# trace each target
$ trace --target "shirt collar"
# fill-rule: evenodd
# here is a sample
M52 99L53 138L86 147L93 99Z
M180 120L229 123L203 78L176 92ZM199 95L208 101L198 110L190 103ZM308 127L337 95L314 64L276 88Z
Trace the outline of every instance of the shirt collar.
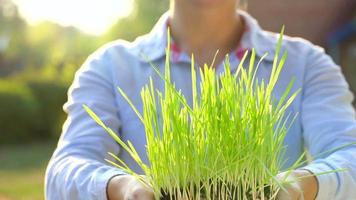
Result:
M133 43L132 53L137 55L142 61L147 62L151 62L161 58L165 56L165 52L167 44L167 23L169 19L169 13L165 12L160 18L156 24L153 28L148 34L138 37ZM278 38L278 34L271 34L265 31L263 31L255 19L245 11L238 10L238 12L243 18L245 22L245 25L247 28L241 40L239 49L250 49L254 48L258 57L262 57L266 53L268 53L264 60L273 61L274 57L275 48Z

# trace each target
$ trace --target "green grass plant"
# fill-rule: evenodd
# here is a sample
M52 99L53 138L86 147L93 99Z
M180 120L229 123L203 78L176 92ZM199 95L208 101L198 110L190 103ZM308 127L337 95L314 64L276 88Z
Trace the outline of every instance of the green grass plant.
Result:
M280 56L283 30L277 45L269 80L259 80L256 75L259 65L263 58L257 63L254 50L245 54L236 71L230 74L230 65L228 56L224 63L225 72L218 78L214 67L205 65L197 71L193 55L191 68L193 100L192 106L170 79L170 59L169 36L166 56L165 74L161 73L156 66L152 66L165 83L164 91L157 91L152 81L142 89L141 94L143 105L143 114L139 112L119 87L119 91L132 107L144 125L147 139L146 147L149 164L143 162L130 141L123 141L109 128L103 123L91 109L84 105L86 110L96 122L100 125L127 151L143 170L146 176L145 178L134 172L119 158L112 154L118 163L110 162L114 165L135 176L144 183L153 188L156 199L164 198L173 199L199 199L203 197L208 200L218 200L236 199L240 200L253 199L269 200L276 199L277 193L283 183L275 178L280 171L283 164L282 158L284 151L283 142L289 126L288 121L295 116L286 116L286 110L296 97L299 91L289 94L294 81L287 86L285 91L278 101L273 97L273 91L287 57L287 52ZM197 84L197 73L200 73L201 82ZM298 167L298 161L291 169ZM245 67L248 57L249 61Z

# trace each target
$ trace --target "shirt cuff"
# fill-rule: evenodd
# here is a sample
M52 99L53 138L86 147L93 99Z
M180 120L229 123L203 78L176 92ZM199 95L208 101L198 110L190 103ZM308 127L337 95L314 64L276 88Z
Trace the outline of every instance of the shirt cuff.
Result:
M337 176L337 172L329 172L335 170L334 168L333 168L329 165L323 162L315 162L306 166L301 168L301 169L305 169L310 171L311 172L316 176L318 183L318 191L317 195L316 200L321 200L334 199L335 196L337 191L339 182Z
M115 176L127 174L123 171L118 169L112 168L114 169L110 169L105 172L98 177L97 182L98 199L105 200L107 200L107 186L110 179Z

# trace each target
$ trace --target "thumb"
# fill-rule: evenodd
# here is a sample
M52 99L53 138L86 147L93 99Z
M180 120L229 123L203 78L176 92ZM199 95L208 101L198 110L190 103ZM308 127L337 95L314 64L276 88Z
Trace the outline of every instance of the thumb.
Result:
M281 181L283 185L284 189L281 188L278 194L278 198L276 199L283 200L304 200L304 198L302 190L297 178L291 173L289 174L285 172L284 172L277 175L277 179Z
M147 186L136 179L130 183L130 189L126 192L124 200L154 200L154 193L152 189L148 187Z

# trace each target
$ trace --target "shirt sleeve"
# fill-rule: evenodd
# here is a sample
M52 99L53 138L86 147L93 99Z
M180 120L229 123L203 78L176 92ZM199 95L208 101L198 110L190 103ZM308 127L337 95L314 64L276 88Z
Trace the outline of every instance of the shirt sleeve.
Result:
M308 63L306 67L302 100L301 116L302 120L303 132L306 146L314 160L304 168L316 174L319 184L318 200L352 199L356 197L356 145L347 145L356 142L356 131L355 112L351 104L353 96L341 72L340 67L335 64L330 57L326 55L322 49L315 47L309 53ZM346 170L320 175L319 174L334 170L339 170L342 169ZM335 151L329 151L333 149L339 149ZM344 148L338 148L343 146L347 146Z
M115 99L115 88L112 83L109 66L106 62L105 55L92 55L84 64L76 74L74 81L69 90L68 95L68 100L63 108L68 115L68 117L63 127L63 131L57 147L51 159L47 168L45 182L45 197L49 200L77 200L81 199L90 200L98 199L103 200L107 199L106 192L107 181L113 176L123 174L124 172L107 164L104 159L111 159L107 152L118 154L119 150L119 146L85 111L81 105L85 104L90 107L100 118L105 124L113 130L119 131L120 122L118 115L118 109Z

